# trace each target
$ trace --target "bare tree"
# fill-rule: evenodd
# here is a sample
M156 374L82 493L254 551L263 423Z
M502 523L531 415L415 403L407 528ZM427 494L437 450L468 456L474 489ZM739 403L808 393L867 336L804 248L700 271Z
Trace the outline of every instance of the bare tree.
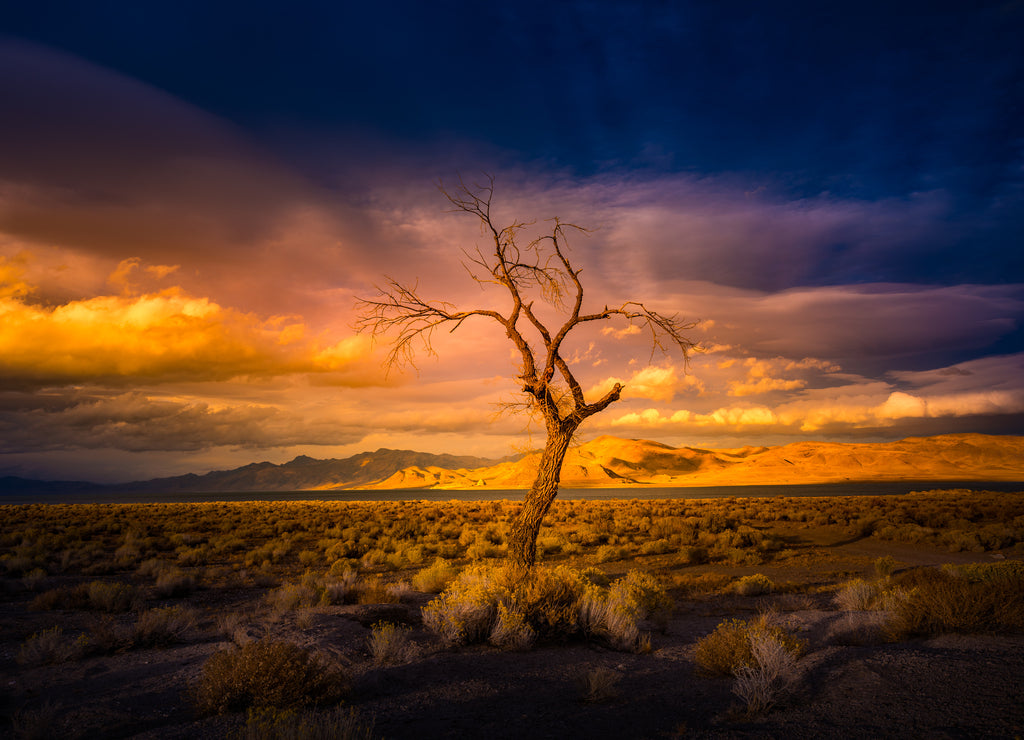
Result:
M405 285L388 277L374 299L358 299L357 330L392 338L385 364L389 370L413 364L417 350L433 354L432 335L437 328L458 329L468 318L479 317L498 323L521 357L518 375L528 408L544 420L546 440L535 480L510 528L509 555L512 562L530 568L536 560L536 541L542 521L557 494L563 461L574 434L583 421L619 400L624 387L617 383L601 397L589 403L561 350L571 331L584 324L618 318L648 329L653 350L678 350L685 359L696 345L683 334L698 324L649 310L643 303L632 301L590 313L583 313L584 291L579 269L573 267L567 254L566 235L570 230L585 232L583 228L552 218L550 231L523 244L522 233L531 224L517 221L500 229L491 218L494 177L487 177L487 184L470 187L461 181L452 191L439 187L455 210L478 218L483 232L493 242L486 252L478 247L465 253L464 265L475 282L501 286L511 302L506 312L486 309L457 310L452 304L424 299L417 284ZM555 310L560 325L541 319L534 307L537 297Z

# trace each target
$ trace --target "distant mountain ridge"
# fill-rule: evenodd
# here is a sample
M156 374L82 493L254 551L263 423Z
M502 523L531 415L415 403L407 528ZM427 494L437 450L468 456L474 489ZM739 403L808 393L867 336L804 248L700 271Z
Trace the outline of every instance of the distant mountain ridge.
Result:
M563 465L560 484L565 488L671 487L832 483L900 480L917 481L939 480L956 481L1024 481L1024 437L971 434L954 434L931 437L915 437L888 443L850 443L798 442L776 447L754 446L727 449L677 448L649 440L631 440L605 436L569 450ZM400 470L385 480L366 486L379 489L408 488L528 488L533 481L539 459L539 452L514 460L475 470L456 471L433 468L411 468Z
M603 436L568 451L560 479L564 488L607 487L667 487L796 484L901 480L914 481L1024 481L1024 437L971 434L953 434L933 437L914 437L890 443L849 443L799 442L775 447L755 446L725 449L679 448L648 440L632 440ZM528 488L535 476L539 452L497 460L476 457L382 449L342 459L322 460L301 456L281 465L262 461L234 469L106 486L84 482L35 481L9 477L0 479L0 493L34 493L84 491L194 493L409 488L460 489L478 488L507 489Z
M255 463L231 470L210 472L204 475L188 475L123 484L119 488L136 491L194 492L331 490L363 487L387 478L397 470L420 466L461 469L484 467L502 462L494 459L381 448L373 452L366 452L342 459L317 459L301 455L281 465L266 462Z

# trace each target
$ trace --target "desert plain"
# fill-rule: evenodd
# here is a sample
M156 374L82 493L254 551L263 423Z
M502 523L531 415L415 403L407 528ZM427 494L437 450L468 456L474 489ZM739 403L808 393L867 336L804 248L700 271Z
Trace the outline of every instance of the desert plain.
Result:
M539 564L532 575L510 574L502 567L509 522L519 506L514 501L279 501L142 504L38 504L0 507L0 734L16 737L220 738L225 737L469 737L804 738L827 737L1020 737L1024 724L1024 490L991 491L969 486L885 496L751 497L644 499L640 482L633 497L579 501L569 487L551 509L538 539ZM932 445L933 461L917 460L914 479L983 470L993 482L1020 476L1020 438L1006 438L990 449L948 438ZM582 469L621 477L659 475L651 458L689 456L647 443L628 446L602 438L566 462L568 481ZM762 465L847 474L875 451L817 449L802 460L756 448L734 452L739 458L764 458Z

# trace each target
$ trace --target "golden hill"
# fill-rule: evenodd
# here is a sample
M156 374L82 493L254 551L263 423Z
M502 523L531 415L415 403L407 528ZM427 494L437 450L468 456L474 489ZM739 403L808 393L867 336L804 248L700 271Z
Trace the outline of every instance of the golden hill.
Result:
M802 442L773 447L750 447L727 449L674 448L661 443L604 436L570 450L563 466L561 481L563 488L651 486L668 487L791 484L895 480L1024 481L1024 437L971 434L956 434L931 437L917 437L889 443L848 443ZM505 489L528 488L533 480L540 453L534 453L516 461L476 469L406 468L367 488L424 488L463 489L478 487Z

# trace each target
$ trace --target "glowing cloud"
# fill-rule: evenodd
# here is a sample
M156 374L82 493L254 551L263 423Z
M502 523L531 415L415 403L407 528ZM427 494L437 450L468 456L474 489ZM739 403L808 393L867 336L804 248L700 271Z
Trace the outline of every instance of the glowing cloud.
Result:
M269 377L292 373L349 371L369 355L368 341L354 336L325 348L301 342L306 330L298 319L283 317L265 319L220 305L208 298L192 296L176 286L151 293L96 296L49 306L28 301L31 287L19 280L17 265L0 264L0 376L24 387L103 380L109 382L153 382L225 380L242 376ZM140 261L128 259L118 267L110 280L125 285ZM167 274L172 269L158 266L157 273Z

